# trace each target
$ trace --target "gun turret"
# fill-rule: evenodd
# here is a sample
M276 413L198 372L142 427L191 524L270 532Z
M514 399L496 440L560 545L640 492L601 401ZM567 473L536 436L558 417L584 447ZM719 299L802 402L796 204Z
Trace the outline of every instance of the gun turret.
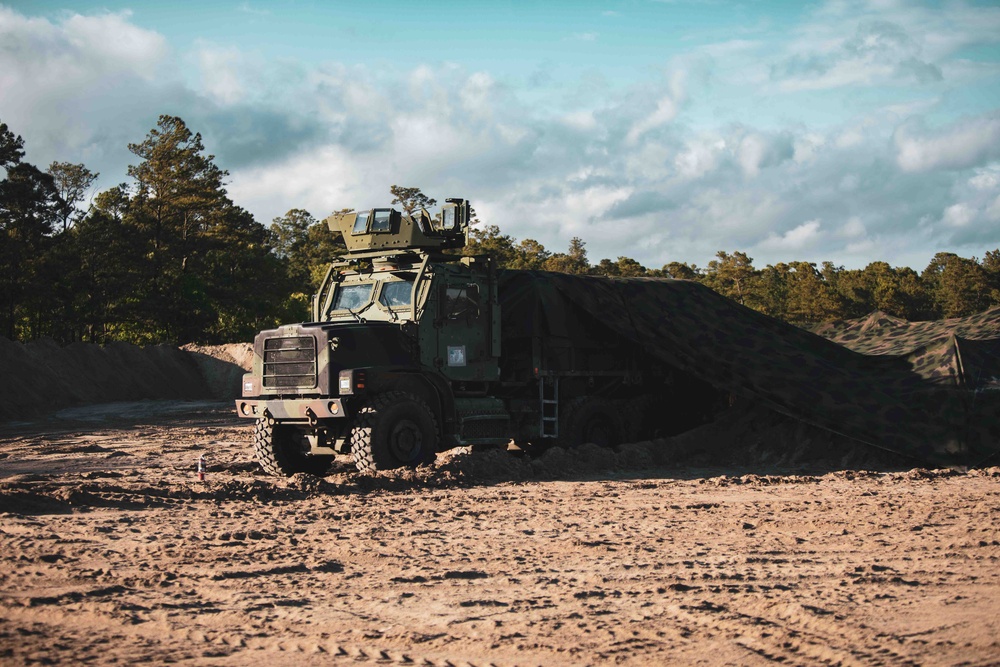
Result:
M371 210L331 215L325 220L331 231L339 231L342 235L348 250L348 256L377 251L404 251L417 250L430 251L465 247L467 240L470 208L468 200L457 198L446 199L439 218L432 219L424 208L410 214L402 213L392 208L376 208Z

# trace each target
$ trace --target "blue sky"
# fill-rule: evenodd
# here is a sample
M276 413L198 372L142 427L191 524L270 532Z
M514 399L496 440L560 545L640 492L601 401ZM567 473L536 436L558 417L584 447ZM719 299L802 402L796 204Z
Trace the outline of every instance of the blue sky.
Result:
M181 116L229 172L229 195L264 223L292 208L304 208L321 218L336 209L387 203L390 184L418 186L433 197L469 197L481 218L518 238L537 238L551 250L564 250L574 235L584 238L592 261L628 255L651 267L682 260L704 266L718 250L748 252L758 265L802 259L859 268L876 259L921 270L938 250L979 257L1000 245L1000 5L996 2L926 2L831 0L810 3L624 0L603 2L249 2L101 3L36 1L0 3L0 119L25 138L28 159L43 166L54 160L81 162L101 173L100 188L127 181L128 143L140 141L163 113Z

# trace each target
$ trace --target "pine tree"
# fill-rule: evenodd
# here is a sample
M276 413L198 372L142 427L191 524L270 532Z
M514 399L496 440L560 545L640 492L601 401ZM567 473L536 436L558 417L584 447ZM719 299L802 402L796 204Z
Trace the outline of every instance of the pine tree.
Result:
M247 337L280 312L289 284L279 258L272 253L272 236L252 216L229 199L223 184L227 173L214 164L214 156L206 154L200 134L192 133L181 118L163 115L143 141L128 147L142 161L128 168L128 174L136 181L124 211L124 222L136 229L143 243L143 276L131 298L139 307L130 337L138 342L163 341L181 343L192 341L217 341L230 337Z
M46 172L54 179L54 183L62 201L62 205L59 212L62 227L61 231L65 232L71 225L84 214L77 208L86 198L88 192L100 174L91 171L84 165L57 161L51 163Z
M0 182L0 333L12 339L30 339L43 334L48 324L46 297L50 291L45 283L50 237L62 203L51 176L24 161L23 139L13 134L4 123L0 123L0 167L4 168L5 176Z
M921 279L934 307L933 316L948 318L970 315L986 309L990 303L990 287L987 273L975 258L967 259L952 253L942 252L936 254L922 274Z
M393 184L390 188L390 192L393 196L391 203L393 205L399 204L405 213L411 214L421 208L429 208L436 205L437 201L425 195L420 188L412 187L404 187Z
M674 261L666 264L662 267L661 272L665 277L676 279L695 280L700 277L700 271L696 265Z
M742 252L737 251L731 254L720 250L716 255L717 259L709 262L705 277L706 284L716 291L744 305L753 306L754 282L758 275L749 256Z
M807 262L793 262L788 265L789 269L787 276L787 307L784 318L793 323L819 322L835 318L839 311L837 302L830 288L825 282L822 275L816 268L815 264Z
M588 274L592 270L587 257L586 244L580 237L572 237L567 253L557 253L550 256L544 263L545 270L574 274Z
M0 168L6 169L21 162L25 154L23 148L24 143L21 137L13 134L6 124L0 121Z

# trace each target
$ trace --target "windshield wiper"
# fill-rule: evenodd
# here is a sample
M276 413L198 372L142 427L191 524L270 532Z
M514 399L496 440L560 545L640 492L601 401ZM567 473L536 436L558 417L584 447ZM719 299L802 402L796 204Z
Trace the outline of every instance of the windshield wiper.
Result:
M357 322L362 323L367 321L359 315L369 308L372 304L372 302L369 302L358 310L356 312L350 308L345 306L345 309L353 316L354 316Z

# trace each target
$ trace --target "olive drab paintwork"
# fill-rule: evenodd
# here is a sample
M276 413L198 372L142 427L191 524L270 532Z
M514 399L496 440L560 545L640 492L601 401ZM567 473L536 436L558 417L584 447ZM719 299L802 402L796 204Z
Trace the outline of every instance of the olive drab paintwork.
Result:
M698 425L732 394L748 397L786 415L872 445L938 464L979 464L1000 451L1000 308L956 321L909 323L878 313L862 320L821 325L813 333L752 311L695 282L652 278L614 278L533 271L497 271L489 257L465 257L449 252L466 245L470 211L467 200L449 199L436 218L421 210L408 215L387 207L332 216L325 222L345 239L347 253L334 260L313 303L313 321L261 332L255 339L253 371L246 375L237 413L255 421L254 448L263 467L274 474L320 473L336 453L350 453L361 471L424 463L437 451L461 445L517 445L533 451L555 442L570 447L588 441L606 445L675 432Z
M440 449L466 444L507 444L509 415L502 400L490 396L490 388L499 382L500 328L501 318L494 267L489 257L465 257L445 252L465 246L471 208L465 199L449 199L435 218L422 209L409 215L387 207L331 216L325 221L331 230L343 235L348 252L333 261L313 302L313 321L261 332L255 339L254 370L245 377L243 398L236 403L239 415L266 423L255 430L255 448L263 466L272 473L289 474L336 452L353 454L360 469L372 470L394 460L401 465L418 464Z
M464 200L448 200L442 208L442 214L437 218L432 218L424 208L407 216L389 208L330 215L325 221L332 232L340 232L350 253L384 250L437 250L463 247L465 243L464 231L469 215L469 203Z

